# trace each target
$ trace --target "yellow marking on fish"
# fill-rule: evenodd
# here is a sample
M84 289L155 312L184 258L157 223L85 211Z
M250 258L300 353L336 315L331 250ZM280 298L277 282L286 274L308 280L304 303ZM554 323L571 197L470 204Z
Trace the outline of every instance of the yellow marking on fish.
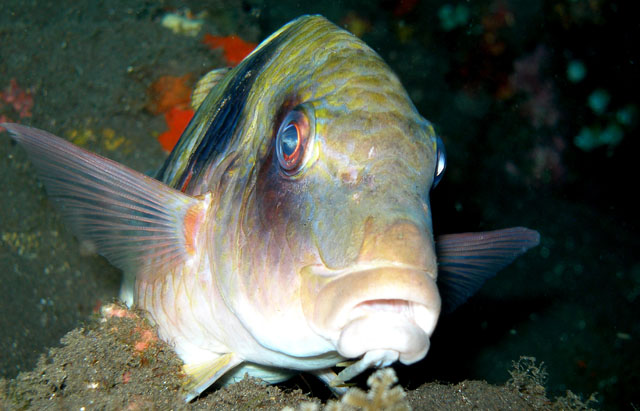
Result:
M212 382L216 380L222 375L237 365L242 361L234 353L228 353L196 363L183 364L183 369L190 379L184 386L188 393L185 399L188 402L197 396L209 386Z

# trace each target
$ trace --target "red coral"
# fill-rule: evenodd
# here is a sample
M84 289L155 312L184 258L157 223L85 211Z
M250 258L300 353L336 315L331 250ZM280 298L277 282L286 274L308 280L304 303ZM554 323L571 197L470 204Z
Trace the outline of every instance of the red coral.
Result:
M158 136L158 140L164 149L165 150L170 152L178 141L194 114L194 110L190 109L183 109L177 106L175 106L164 113L166 123L170 129Z
M241 62L242 60L254 50L257 44L251 42L247 42L241 38L235 35L225 36L216 36L206 33L201 41L210 47L210 48L215 49L221 48L223 51L223 56L227 63L234 66Z
M107 319L114 318L130 318L134 319L138 316L132 312L122 305L114 303L102 307L101 311L103 316Z
M33 108L34 102L31 91L21 89L18 84L15 78L12 78L9 85L4 90L0 91L0 108L5 104L12 106L14 111L18 114L19 118L30 117L32 116L31 109ZM5 122L11 122L13 121L7 114L0 114L0 123ZM4 131L4 127L0 127L0 132Z
M190 86L191 80L191 75L187 74L181 77L169 76L162 76L152 83L148 91L150 97L150 101L147 105L147 109L154 114L164 114L165 121L169 129L158 136L158 140L164 150L171 151L175 145L194 114L194 110L188 109L192 91Z
M192 77L190 73L180 77L174 76L162 76L155 80L148 89L148 93L150 98L149 102L146 107L151 113L156 114L164 113L177 106L183 108L188 107L190 100L192 91L191 87Z
M26 91L20 88L15 78L12 78L9 85L0 94L0 102L3 102L12 105L14 109L18 114L20 118L28 117L32 117L31 109L33 108L34 102L33 97L30 91Z

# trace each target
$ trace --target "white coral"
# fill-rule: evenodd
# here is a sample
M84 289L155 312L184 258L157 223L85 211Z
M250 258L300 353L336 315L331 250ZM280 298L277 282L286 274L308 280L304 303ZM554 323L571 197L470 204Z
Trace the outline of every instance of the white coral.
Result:
M375 372L368 378L367 383L370 388L367 393L357 388L351 388L341 397L340 401L329 401L323 409L325 411L344 411L361 410L365 411L382 410L405 411L412 410L405 398L406 394L401 386L394 386L398 381L396 374L392 368L385 368ZM299 405L298 411L318 411L320 408L317 404L311 403L304 403ZM282 411L294 411L292 408L288 407Z

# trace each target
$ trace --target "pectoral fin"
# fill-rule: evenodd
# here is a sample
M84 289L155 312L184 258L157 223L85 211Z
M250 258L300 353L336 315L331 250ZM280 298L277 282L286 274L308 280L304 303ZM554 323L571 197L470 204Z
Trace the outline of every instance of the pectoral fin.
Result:
M14 139L26 150L47 190L76 235L89 247L105 257L113 264L126 272L152 276L165 274L175 265L183 263L193 256L198 248L199 231L202 227L211 201L210 194L197 197L189 196L139 172L76 146L65 140L44 131L16 124L2 124Z
M539 232L522 227L515 227L506 229L487 232L470 233L443 235L436 238L436 251L438 258L438 276L437 281L442 300L442 312L451 312L479 290L486 280L492 277L516 258L539 243L540 237Z
M184 364L183 369L189 378L188 382L184 387L188 393L185 396L185 401L188 402L198 396L207 388L222 376L233 368L244 361L233 353L227 353L213 359L209 359L203 362Z

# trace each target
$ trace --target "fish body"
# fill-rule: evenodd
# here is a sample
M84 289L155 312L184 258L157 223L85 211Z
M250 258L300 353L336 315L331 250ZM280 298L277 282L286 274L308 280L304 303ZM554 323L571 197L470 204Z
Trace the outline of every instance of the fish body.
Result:
M487 278L539 241L537 233L521 227L488 233L460 234L433 240L429 193L444 171L444 149L431 124L418 113L397 77L375 52L355 37L319 16L302 16L270 36L240 64L218 76L180 140L155 179L88 152L43 131L13 124L2 125L27 150L48 190L77 235L124 271L123 298L149 312L162 339L170 343L184 362L189 381L186 398L190 400L216 381L228 382L242 377L245 372L276 383L299 369L312 372L335 387L370 367L386 366L397 361L410 365L425 357L442 306L438 286L450 291L444 301L451 309L473 294ZM356 361L336 376L329 368L346 360Z

